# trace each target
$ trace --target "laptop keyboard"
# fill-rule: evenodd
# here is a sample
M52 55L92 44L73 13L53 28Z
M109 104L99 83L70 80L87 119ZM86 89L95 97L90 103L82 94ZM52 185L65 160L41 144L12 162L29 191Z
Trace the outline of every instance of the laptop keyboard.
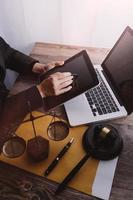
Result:
M99 85L94 88L93 88L89 90L85 93L86 96L91 109L94 116L103 115L103 114L112 113L119 111L119 109L116 104L109 91L101 77L99 72L98 71L97 69L96 72L98 77L99 83Z

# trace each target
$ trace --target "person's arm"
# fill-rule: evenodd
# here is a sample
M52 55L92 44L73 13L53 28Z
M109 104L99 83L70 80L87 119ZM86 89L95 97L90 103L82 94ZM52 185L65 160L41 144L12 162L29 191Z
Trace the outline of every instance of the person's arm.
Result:
M13 48L8 44L6 42L3 38L0 37L0 51L2 52L5 64L5 67L18 72L19 73L26 73L31 72L38 73L42 73L46 72L54 67L60 66L64 64L64 61L54 61L50 63L47 64L39 63L39 61Z
M6 98L2 105L0 112L1 113L0 118L0 152L1 154L2 147L5 142L9 139L11 138L11 135L14 131L14 134L19 124L23 121L24 117L28 114L29 110L28 103L29 101L31 106L30 105L31 110L35 110L40 107L42 106L42 99L38 90L36 86L31 87L33 88L28 89L17 94L13 96ZM27 133L28 135L28 132Z
M28 56L13 48L8 45L5 41L5 40L0 37L0 45L1 51L3 55L2 55L4 59L6 68L8 68L12 70L17 71L19 73L23 73L27 72L25 73L32 71L32 69L35 63L39 62L38 61L29 56Z

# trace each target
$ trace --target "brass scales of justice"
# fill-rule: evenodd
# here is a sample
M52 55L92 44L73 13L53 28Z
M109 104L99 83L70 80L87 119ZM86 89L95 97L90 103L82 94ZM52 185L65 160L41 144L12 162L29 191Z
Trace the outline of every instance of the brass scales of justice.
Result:
M44 114L36 117L32 114L30 101L28 101L27 104L30 116L29 119L23 121L22 123L31 122L32 124L33 131L34 135L34 137L27 141L27 145L26 142L23 138L19 136L14 133L10 136L12 137L4 143L3 148L2 150L4 155L9 158L15 158L21 156L25 151L26 150L28 155L31 159L35 161L39 161L43 160L48 157L49 147L49 140L48 140L41 136L37 134L34 121L35 120L39 118L47 116L49 114ZM47 133L49 138L53 140L58 141L62 140L67 137L67 136L69 132L69 127L67 123L60 119L61 120L56 121L56 116L55 111L52 111L50 115L52 116L52 118L47 128Z

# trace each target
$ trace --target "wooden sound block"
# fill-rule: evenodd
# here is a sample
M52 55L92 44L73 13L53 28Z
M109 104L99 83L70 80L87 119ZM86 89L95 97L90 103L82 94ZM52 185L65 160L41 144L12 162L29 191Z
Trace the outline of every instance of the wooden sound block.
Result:
M123 140L121 136L116 128L109 124L105 124L101 123L101 124L92 125L92 127L89 127L85 132L83 136L82 145L83 143L83 148L85 149L86 153L90 153L91 151L91 156L96 159L101 160L109 160L113 159L118 156L121 152L123 148ZM110 136L106 138L107 139L102 143L98 149L96 146L96 139L98 135L103 127L106 127L110 129Z
M38 137L33 138L29 140L28 139L27 148L27 153L30 158L35 161L41 161L47 158L48 157L49 147L49 141L41 136L36 136Z

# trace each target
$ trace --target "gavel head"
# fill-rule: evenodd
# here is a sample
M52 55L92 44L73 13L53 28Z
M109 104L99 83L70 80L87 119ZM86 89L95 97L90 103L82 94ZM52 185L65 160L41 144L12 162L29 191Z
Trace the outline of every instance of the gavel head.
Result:
M93 157L100 160L109 160L114 158L119 155L121 151L123 146L123 142L122 138L119 134L116 128L111 125L107 124L95 124L97 125L93 125L90 129L89 127L84 134L83 139L83 146L86 152L88 153L90 152L92 156Z

